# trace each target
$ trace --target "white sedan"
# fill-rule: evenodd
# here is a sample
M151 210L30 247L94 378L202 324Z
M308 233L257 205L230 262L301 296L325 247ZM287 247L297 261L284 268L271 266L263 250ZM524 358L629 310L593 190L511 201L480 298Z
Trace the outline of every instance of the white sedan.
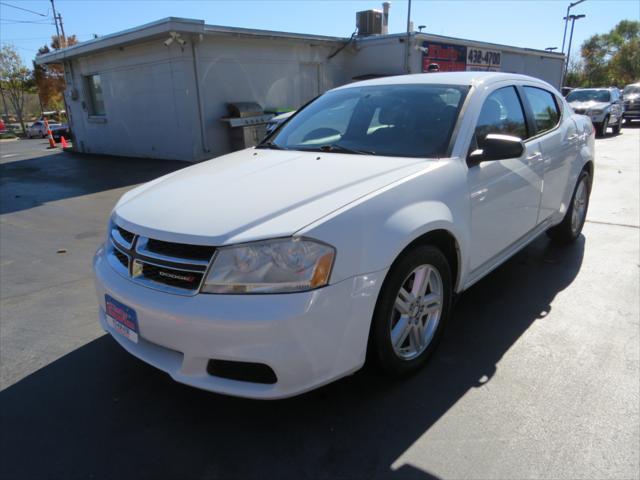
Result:
M365 81L330 90L304 108L258 147L243 150L169 174L126 193L113 210L105 244L97 252L94 261L101 325L128 351L185 384L225 394L265 399L294 396L357 371L369 359L391 375L404 375L421 367L432 353L451 314L452 299L546 231L553 241L570 243L579 236L585 220L594 170L594 130L588 118L574 114L561 95L549 84L527 76L497 73L460 72L402 76Z

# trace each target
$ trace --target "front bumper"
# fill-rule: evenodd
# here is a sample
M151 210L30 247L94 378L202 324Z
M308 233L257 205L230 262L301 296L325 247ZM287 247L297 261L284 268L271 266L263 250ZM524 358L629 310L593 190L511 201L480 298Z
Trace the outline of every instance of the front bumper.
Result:
M266 399L284 398L302 393L354 372L364 365L371 318L386 270L356 277L313 291L300 293L257 295L220 295L200 294L190 297L160 292L134 283L113 271L100 248L94 259L96 287L100 308L100 323L126 350L146 362L166 372L176 381L202 389L237 396ZM206 372L209 359L266 364L274 370L277 380L274 384L252 383L213 376ZM105 310L105 293L136 310L139 326L139 342L134 344L107 325Z
M608 112L605 112L601 114L597 115L587 112L586 114L591 120L593 124L601 124L603 123L605 118L608 114Z

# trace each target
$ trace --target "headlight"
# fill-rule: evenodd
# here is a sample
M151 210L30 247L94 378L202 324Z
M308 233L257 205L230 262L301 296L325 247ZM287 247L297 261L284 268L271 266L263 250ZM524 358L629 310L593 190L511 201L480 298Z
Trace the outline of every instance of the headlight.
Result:
M597 109L593 110L589 110L589 112L588 113L592 115L601 115L603 112L603 110Z
M335 256L335 248L313 240L291 238L257 242L217 249L213 262L202 291L206 293L275 293L304 291L324 286L328 283Z

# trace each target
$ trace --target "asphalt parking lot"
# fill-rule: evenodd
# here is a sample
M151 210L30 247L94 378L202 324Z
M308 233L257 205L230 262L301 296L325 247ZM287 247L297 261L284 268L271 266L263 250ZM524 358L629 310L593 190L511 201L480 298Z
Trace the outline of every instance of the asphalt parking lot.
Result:
M639 283L640 125L636 124L619 135L596 140L597 166L588 220L578 244L560 249L542 237L462 296L442 343L427 368L403 382L391 382L367 370L306 395L283 401L259 402L220 396L183 386L122 350L98 325L90 259L103 238L108 214L120 195L137 184L182 167L183 163L70 154L46 150L46 140L0 142L0 479L81 478L239 478L362 478L623 479L640 477L640 288Z

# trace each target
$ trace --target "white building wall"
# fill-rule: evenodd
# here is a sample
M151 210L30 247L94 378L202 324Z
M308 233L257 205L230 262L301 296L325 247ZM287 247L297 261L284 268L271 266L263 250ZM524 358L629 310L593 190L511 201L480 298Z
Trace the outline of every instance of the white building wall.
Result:
M335 50L336 46L289 39L258 39L222 36L205 36L203 42L197 46L197 53L206 131L206 143L211 156L217 156L230 151L228 127L219 120L227 114L226 103L231 102L250 101L259 103L265 110L278 108L296 109L324 91L349 81L348 58L342 53L330 60L326 58Z
M329 60L340 44L309 39L242 35L209 32L202 35L184 33L186 44L182 47L176 41L168 47L164 45L165 36L135 44L86 55L67 61L66 70L68 85L66 96L76 141L75 148L83 152L192 161L197 161L215 157L230 151L230 134L228 125L219 119L227 115L226 103L255 101L265 109L296 109L312 98L330 88L350 82L354 76L369 74L399 74L404 72L405 52L404 36L381 37L358 40ZM562 58L551 58L535 52L518 52L502 51L501 71L529 74L543 79L559 87L562 73ZM86 75L101 75L106 115L102 118L91 117ZM422 72L422 52L411 47L410 64L411 72ZM412 39L420 44L427 37L419 34ZM457 44L472 46L472 42L457 40Z
M316 44L306 40L252 38L212 35L205 35L201 42L198 36L187 38L187 44L181 48L176 42L167 48L159 39L120 49L114 49L73 60L68 71L67 99L77 148L81 152L195 161L215 157L230 151L228 126L219 120L227 114L227 102L248 101L258 102L264 109L277 108L296 109L327 89L346 83L351 78L347 67L350 55L343 51L334 59L327 58L337 47L327 43ZM106 114L103 118L91 116L86 76L100 74ZM203 125L201 130L201 123L191 40L195 45ZM204 129L204 144L201 134Z
M77 141L76 149L84 152L168 159L192 159L198 157L200 146L200 131L191 53L189 49L166 48L160 39L132 46L81 57L71 63L72 83L67 86L67 102L71 115L72 128ZM95 117L90 114L90 98L85 77L94 74L100 74L106 116ZM77 92L77 98L73 93L74 88Z

